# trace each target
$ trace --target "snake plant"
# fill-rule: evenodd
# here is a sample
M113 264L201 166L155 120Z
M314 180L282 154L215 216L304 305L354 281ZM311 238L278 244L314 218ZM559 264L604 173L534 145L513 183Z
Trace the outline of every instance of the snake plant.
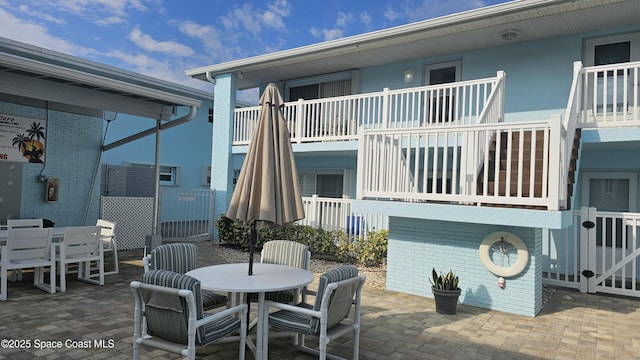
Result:
M444 290L459 290L458 284L459 280L458 276L456 275L450 270L445 274L441 273L440 272L439 276L434 267L432 270L432 277L433 278L429 279L433 287L437 289Z

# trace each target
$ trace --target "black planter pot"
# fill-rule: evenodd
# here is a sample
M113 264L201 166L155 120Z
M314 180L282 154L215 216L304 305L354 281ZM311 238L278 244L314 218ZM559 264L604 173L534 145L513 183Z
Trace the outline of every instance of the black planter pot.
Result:
M452 315L456 314L457 308L458 299L461 293L461 289L455 290L443 290L432 287L432 291L434 295L435 304L436 308L436 312L442 314Z

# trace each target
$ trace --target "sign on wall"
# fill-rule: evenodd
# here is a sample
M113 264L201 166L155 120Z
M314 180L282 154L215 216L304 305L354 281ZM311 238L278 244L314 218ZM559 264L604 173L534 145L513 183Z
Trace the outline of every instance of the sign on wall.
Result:
M30 118L12 115L0 114L0 162L19 162L44 163L45 158L46 132L47 120Z

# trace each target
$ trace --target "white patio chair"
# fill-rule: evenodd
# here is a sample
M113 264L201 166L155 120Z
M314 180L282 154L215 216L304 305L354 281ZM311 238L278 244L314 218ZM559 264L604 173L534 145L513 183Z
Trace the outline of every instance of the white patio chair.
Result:
M103 252L113 252L113 261L114 263L113 270L104 272L104 275L111 275L119 273L119 269L117 247L116 237L115 230L116 223L101 219L98 219L96 225L100 227L100 236L102 240L103 244Z
M42 218L38 219L11 219L7 220L7 230L16 229L24 229L39 228L43 228L43 219ZM12 273L10 280L13 281L22 281L22 273L21 269L19 269Z
M97 226L79 226L75 227L66 227L64 237L57 256L57 260L59 264L60 278L60 292L66 292L66 265L74 263L78 263L78 269L77 276L79 280L99 285L104 285L104 261L102 241L100 237L100 228ZM94 275L90 274L92 270L90 265L92 261L96 261L98 274ZM98 276L98 280L92 279Z
M358 275L358 269L352 265L344 265L325 272L320 278L314 305L303 303L292 305L266 300L264 314L266 323L264 329L264 353L268 355L268 344L269 328L302 335L297 347L302 351L318 355L320 360L331 359L343 359L335 355L327 353L327 344L334 339L353 332L353 359L357 360L359 353L361 290L366 279L365 275ZM314 335L319 337L319 344L318 349L310 348L305 345L305 335ZM349 320L350 312L354 308L353 318ZM273 313L269 313L270 308L279 309Z
M194 278L186 275L174 272L161 270L152 270L143 274L141 282L133 281L131 285L135 300L133 356L136 360L140 358L140 347L143 345L180 354L190 360L195 359L196 347L216 342L224 338L235 334L239 335L239 359L245 359L246 339L246 328L247 304L241 304L212 314L204 313L202 305L200 282Z
M25 229L16 229L8 230L8 235L6 245L2 247L2 255L0 259L0 275L1 279L0 300L7 300L7 271L12 270L31 268L35 268L34 277L34 286L52 294L55 293L56 288L55 263L55 246L52 245L50 229L36 228L29 228ZM44 281L44 267L50 267L50 280L48 286Z

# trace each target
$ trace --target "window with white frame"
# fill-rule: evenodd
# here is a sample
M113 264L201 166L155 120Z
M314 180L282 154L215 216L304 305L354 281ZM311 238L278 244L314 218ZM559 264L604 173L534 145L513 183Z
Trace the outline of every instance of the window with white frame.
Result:
M178 186L178 166L160 165L159 170L159 179L160 185L169 186ZM128 166L154 168L154 164L134 163L127 163Z

